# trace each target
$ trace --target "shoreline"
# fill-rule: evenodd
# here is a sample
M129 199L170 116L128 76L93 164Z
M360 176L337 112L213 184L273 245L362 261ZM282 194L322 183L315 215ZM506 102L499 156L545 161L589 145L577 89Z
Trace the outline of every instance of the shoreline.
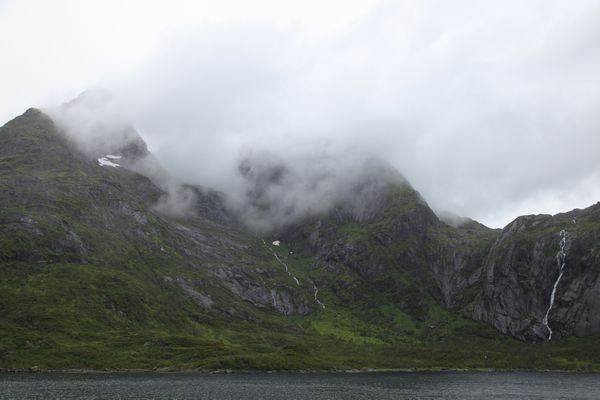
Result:
M321 370L244 370L221 369L215 370L192 369L166 368L145 369L141 368L123 369L118 368L114 369L96 369L84 368L62 369L49 369L34 367L29 368L0 368L0 375L25 374L96 374L100 375L105 374L146 374L150 373L159 374L187 374L210 375L226 375L235 374L239 375L248 374L295 374L299 375L308 374L357 374L380 373L441 373L456 372L471 373L475 372L480 373L555 373L578 374L600 374L600 370L562 370L540 369L522 369L460 368L412 368L382 369L370 368L339 370L335 369Z

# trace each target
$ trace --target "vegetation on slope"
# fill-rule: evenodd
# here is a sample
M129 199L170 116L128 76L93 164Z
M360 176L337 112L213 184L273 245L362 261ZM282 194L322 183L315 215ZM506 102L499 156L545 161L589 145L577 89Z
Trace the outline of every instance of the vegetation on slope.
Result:
M404 185L392 187L384 207L369 220L323 219L317 244L311 248L303 236L312 233L312 220L281 235L286 238L278 247L250 233L232 219L220 219L218 211L175 217L157 213L153 206L164 193L147 178L124 169L105 168L78 153L57 132L51 121L34 109L0 129L0 351L0 368L95 369L153 369L320 370L364 368L389 369L538 369L600 370L599 337L570 338L548 343L524 343L501 334L486 324L475 322L442 306L443 294L428 264L444 249L458 241L482 249L498 234L477 228L456 230L440 223L415 191ZM214 211L217 200L198 189L198 202ZM317 289L323 308L314 300L314 285ZM285 271L284 262L299 284Z

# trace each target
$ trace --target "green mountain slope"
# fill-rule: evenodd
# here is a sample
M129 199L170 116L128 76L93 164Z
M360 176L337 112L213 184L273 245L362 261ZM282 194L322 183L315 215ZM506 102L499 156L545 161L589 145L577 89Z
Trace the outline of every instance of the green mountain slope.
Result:
M221 194L185 184L177 189L189 198L189 209L179 214L159 205L169 201L169 188L136 172L136 164L149 155L141 138L110 149L110 154L80 152L44 113L31 109L0 129L0 368L146 368L301 370L365 368L505 368L600 369L598 337L568 338L548 343L525 343L502 334L489 325L469 318L480 299L481 276L487 253L501 233L476 224L453 228L439 221L418 193L400 178L372 186L369 181L355 188L357 199L368 199L369 207L356 208L356 202L343 203L325 215L313 216L262 237L248 229L225 206ZM102 157L121 166L99 164Z

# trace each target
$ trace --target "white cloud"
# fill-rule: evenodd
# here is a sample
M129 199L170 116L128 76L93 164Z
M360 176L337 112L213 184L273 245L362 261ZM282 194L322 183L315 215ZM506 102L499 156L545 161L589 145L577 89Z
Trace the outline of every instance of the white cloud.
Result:
M345 161L359 154L376 154L396 166L434 207L469 216L494 226L502 226L520 213L559 212L600 198L599 118L596 109L600 99L600 49L595 42L600 30L600 5L594 1L513 1L497 2L424 0L395 2L291 2L228 3L202 2L129 2L115 13L117 2L87 8L76 2L51 3L28 18L30 2L9 2L0 9L0 35L19 39L0 45L0 52L11 56L0 67L1 86L11 95L0 102L0 117L6 118L35 102L49 102L97 84L119 92L124 106L164 164L181 178L235 192L241 186L236 168L242 149L263 149L284 159L305 160L316 152Z

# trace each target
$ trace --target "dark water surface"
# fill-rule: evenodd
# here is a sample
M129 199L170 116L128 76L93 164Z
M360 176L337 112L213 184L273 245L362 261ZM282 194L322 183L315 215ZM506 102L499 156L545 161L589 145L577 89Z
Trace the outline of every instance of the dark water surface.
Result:
M187 373L165 374L143 373L87 374L60 374L56 373L24 374L0 374L0 399L226 399L277 400L300 399L320 400L325 399L368 399L373 400L408 399L600 399L600 375L556 373L516 373L454 372L420 373L370 373L348 374L339 373L319 374L251 374L211 375Z

